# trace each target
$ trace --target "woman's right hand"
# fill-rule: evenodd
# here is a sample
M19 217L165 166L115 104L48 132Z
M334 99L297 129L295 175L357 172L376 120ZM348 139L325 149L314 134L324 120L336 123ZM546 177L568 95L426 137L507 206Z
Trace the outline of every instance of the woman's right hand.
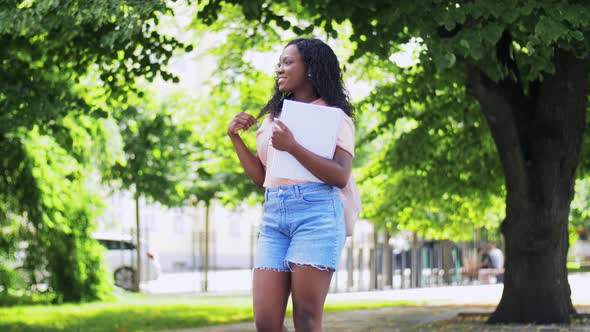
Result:
M241 130L247 130L258 122L256 120L252 115L242 112L241 112L234 116L227 129L227 134L230 136L237 136L240 129Z

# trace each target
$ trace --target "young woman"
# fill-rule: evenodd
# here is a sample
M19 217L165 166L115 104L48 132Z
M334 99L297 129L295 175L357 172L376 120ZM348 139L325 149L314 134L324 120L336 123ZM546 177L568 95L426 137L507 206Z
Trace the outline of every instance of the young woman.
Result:
M338 189L346 186L351 176L351 167L354 154L354 126L351 118L353 110L342 82L342 75L337 57L328 45L317 39L297 39L288 43L280 56L274 95L260 113L266 117L257 132L257 154L250 153L239 135L239 130L246 131L257 122L251 114L238 113L230 123L227 130L240 161L249 177L260 187L265 189L264 217L260 230L255 261L253 293L255 323L258 331L281 331L289 295L292 295L294 324L297 331L321 331L323 307L333 273L337 266L345 241L345 227L343 208ZM338 133L336 150L333 159L323 158L307 150L295 141L291 132L279 119L284 98L301 102L338 107L345 113ZM288 152L323 183L305 182L273 177L269 171L273 153L277 150Z

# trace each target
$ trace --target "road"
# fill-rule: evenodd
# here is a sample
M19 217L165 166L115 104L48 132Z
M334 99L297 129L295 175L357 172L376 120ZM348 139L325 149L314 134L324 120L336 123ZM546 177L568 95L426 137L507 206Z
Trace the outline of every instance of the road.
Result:
M480 303L485 304L498 303L503 289L502 284L486 285L464 285L460 287L427 287L416 289L392 289L381 291L346 291L344 284L345 278L339 278L339 288L333 287L328 298L337 299L374 298L388 300L398 300L421 301L428 298L430 303L438 301L446 303L463 304L475 304ZM199 273L185 272L187 273L172 273L164 274L157 280L144 285L143 292L150 294L203 294L203 274ZM251 270L228 270L224 271L209 272L208 292L212 295L237 294L249 295L251 291L252 275ZM569 280L572 293L572 301L577 305L590 305L590 273L569 275Z

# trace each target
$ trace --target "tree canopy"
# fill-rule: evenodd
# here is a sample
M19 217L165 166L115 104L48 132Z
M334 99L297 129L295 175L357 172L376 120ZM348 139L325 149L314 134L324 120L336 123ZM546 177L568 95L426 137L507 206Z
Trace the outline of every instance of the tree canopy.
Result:
M17 251L24 249L26 256L22 267L34 277L36 269L49 272L48 285L56 292L58 301L76 301L103 298L108 295L109 284L100 265L101 251L96 241L90 238L101 203L87 186L95 169L104 169L116 162L122 156L109 142L112 136L114 114L127 108L132 97L140 94L136 84L139 78L151 80L157 76L176 81L164 68L176 49L188 48L173 38L160 34L156 28L160 15L170 12L170 8L162 1L129 2L125 1L13 1L0 3L0 60L0 164L0 228L2 235L0 257L13 259Z

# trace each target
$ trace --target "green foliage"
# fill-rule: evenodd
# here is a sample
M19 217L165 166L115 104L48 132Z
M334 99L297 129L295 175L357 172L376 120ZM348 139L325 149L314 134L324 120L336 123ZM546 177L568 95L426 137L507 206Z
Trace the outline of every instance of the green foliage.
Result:
M254 202L260 200L262 192L258 189L245 173L238 160L231 143L226 133L227 126L234 115L241 111L249 113L256 116L267 100L273 81L253 69L242 77L236 78L234 89L230 90L222 86L216 86L211 93L206 108L216 110L216 113L199 114L199 121L202 125L203 130L201 138L203 141L205 150L210 154L203 179L216 179L212 182L217 184L219 192L216 196L226 204L238 204L245 199L250 199ZM241 134L247 145L255 152L255 127L246 132Z
M17 280L18 276L16 272L14 270L10 269L7 267L0 265L0 289L2 296L4 296L8 295L9 289L13 289L16 288Z
M192 177L190 171L194 156L199 145L194 143L189 125L177 121L166 104L157 105L148 101L147 105L140 106L130 106L120 111L115 113L115 119L119 126L122 139L123 157L109 169L103 173L104 179L120 189L132 191L137 203L142 195L150 201L156 201L170 207L183 205L187 201L186 189L189 181ZM141 223L139 210L136 210L136 242L141 241ZM143 257L138 245L136 257ZM135 288L139 290L139 279L135 278ZM137 261L136 269L141 270L141 261ZM141 101L137 100L136 104L141 105Z
M110 138L114 123L108 119L113 109L124 109L138 91L136 81L140 76L152 81L158 75L165 79L178 80L163 69L176 49L191 49L171 38L157 32L156 28L160 15L172 13L163 1L128 2L115 0L99 1L10 1L0 2L0 59L0 205L0 269L10 270L14 267L6 263L14 260L18 251L26 255L21 263L30 284L45 280L56 295L56 301L85 301L105 298L110 291L110 285L101 264L101 250L89 234L93 231L93 221L100 211L101 201L88 189L93 169L109 169L120 157Z
M97 242L89 238L93 228L93 221L99 211L100 203L95 195L85 187L89 170L79 163L50 137L41 134L34 129L24 134L23 141L28 158L27 162L32 178L31 188L36 199L31 201L27 211L29 218L23 218L20 231L27 243L27 254L24 266L30 270L49 271L49 287L59 293L58 300L71 301L89 300L106 297L110 290L106 278L106 272L101 267L102 252ZM45 280L35 280L40 283Z
M422 57L423 63L433 61L441 71L467 62L475 64L492 78L497 79L510 75L512 70L497 58L496 45L506 31L512 36L511 55L517 62L523 79L533 80L553 71L553 64L551 60L555 47L574 51L581 56L587 56L589 51L590 9L578 1L552 2L508 1L452 3L444 1L417 1L386 4L378 1L300 2L288 0L255 2L234 0L223 2L241 5L247 18L271 25L275 23L288 29L290 25L281 23L290 17L287 13L294 12L299 20L307 19L323 29L331 36L338 36L338 32L333 28L335 22L349 21L355 32L349 37L356 45L356 50L351 60L358 59L369 53L386 59L402 45L417 37L425 47ZM206 22L212 21L221 9L220 1L210 1L198 15ZM260 6L257 15L246 15L255 4Z
M176 206L182 203L185 197L183 182L190 159L191 149L195 148L190 141L192 131L184 124L176 122L172 114L167 110L166 105L162 105L161 109L154 110L130 107L116 114L116 120L120 127L123 142L124 158L115 164L108 175L112 179L119 183L120 187L135 192L136 197L144 195L167 206Z
M3 2L0 8L0 31L4 47L0 53L3 60L1 70L3 78L0 87L0 106L3 110L0 120L2 133L13 128L22 126L29 128L36 124L49 124L55 119L71 113L82 113L105 116L105 105L90 104L73 87L72 83L80 82L89 72L99 73L100 85L104 86L110 103L120 103L125 101L130 90L134 90L133 83L138 76L152 79L160 73L164 78L173 78L163 68L175 49L183 46L176 41L160 34L155 29L159 14L169 10L162 1L130 2L111 0L90 2L84 1L30 1L27 6L21 6L15 1Z
M359 105L361 124L357 135L361 143L358 158L362 159L360 180L363 184L364 216L393 231L400 229L418 231L430 238L464 239L471 237L474 226L496 228L501 220L498 199L502 194L501 169L485 124L485 120L477 110L477 106L460 87L461 74L457 73L432 80L432 69L426 63L407 68L390 68L389 75L396 77L396 82L381 84ZM382 67L385 74L388 70L385 63Z
M220 19L208 27L197 20L192 23L191 29L197 32L195 38L197 44L201 38L218 38L223 35L224 42L203 51L214 57L215 69L203 96L184 97L182 103L187 115L187 120L193 124L195 139L203 147L196 158L197 166L193 180L187 191L192 197L191 201L195 204L201 201L207 204L213 199L219 199L227 206L238 205L246 199L251 203L260 202L262 193L247 176L241 166L226 132L227 126L232 118L239 112L246 112L256 117L270 97L274 83L272 78L256 69L251 61L247 59L246 52L266 52L276 47L280 39L273 27L261 26L247 21L237 6L224 6L224 10L220 14ZM241 134L247 145L255 150L255 127L248 132ZM243 38L246 32L249 38Z
M327 33L334 36L339 35L332 27L335 22L351 21L355 33L349 37L358 45L353 60L367 53L374 53L385 59L402 44L417 36L427 47L424 60L431 59L442 69L454 66L458 58L475 63L485 70L491 77L498 78L508 73L492 51L505 30L510 31L514 41L513 55L519 62L524 77L534 79L552 70L551 56L555 47L574 50L580 54L587 54L590 9L578 1L552 2L509 1L452 3L443 1L419 1L385 4L378 1L302 2L289 1L255 2L234 0L225 2L240 4L247 14L254 5L259 5L258 15L245 15L248 19L279 23L288 18L286 13L292 10L301 18L309 18L318 26L322 26ZM219 1L210 1L199 14L207 23L216 18L221 7Z

